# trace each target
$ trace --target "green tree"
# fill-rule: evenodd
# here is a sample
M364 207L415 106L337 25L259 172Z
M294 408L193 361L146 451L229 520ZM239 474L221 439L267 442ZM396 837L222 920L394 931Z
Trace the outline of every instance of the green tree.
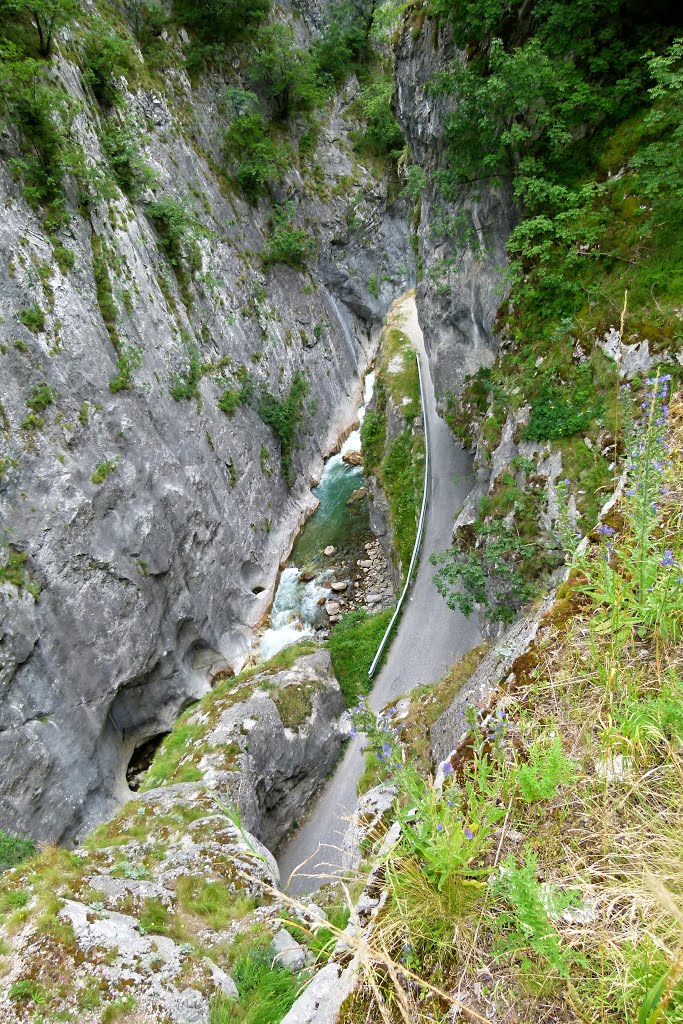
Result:
M281 22L260 27L254 43L254 52L249 71L254 88L261 92L269 104L276 120L286 120L292 113L313 108L318 98L318 92L311 60L306 52L294 46L294 37L292 27Z
M115 33L104 33L100 31L89 33L85 38L83 54L83 78L92 89L98 101L105 106L110 106L116 103L121 96L117 79L128 74L133 70L135 63L132 49L127 39Z
M250 202L254 202L267 193L269 188L282 177L285 167L285 150L271 138L269 125L263 115L256 109L257 99L253 93L243 93L248 99L228 128L224 140L224 151L229 168L238 186Z
M75 18L79 11L79 6L76 0L27 0L18 4L18 8L26 10L29 14L38 34L40 52L43 57L50 58L55 34L65 25Z
M205 44L228 43L244 34L245 30L263 21L270 7L270 0L175 0L174 9L179 19L197 34L199 39Z

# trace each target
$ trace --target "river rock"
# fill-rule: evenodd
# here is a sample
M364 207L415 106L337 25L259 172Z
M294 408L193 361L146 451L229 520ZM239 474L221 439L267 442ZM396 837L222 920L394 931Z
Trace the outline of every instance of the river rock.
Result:
M336 547L333 545L329 545L324 548L323 554L327 557L330 557L334 555L336 551Z
M366 496L367 492L367 488L362 487L353 491L347 500L347 504L352 504Z
M338 601L327 601L325 605L325 610L329 616L333 616L338 614L340 610L340 605Z
M345 452L341 459L348 465L353 466L363 466L363 460L361 451L352 451Z
M364 569L369 569L372 565L372 560L368 559L357 560L357 565Z
M348 581L335 581L330 584L330 589L336 593L342 593L348 589Z
M371 593L367 594L365 598L366 604L371 605L379 603L382 599L381 594Z

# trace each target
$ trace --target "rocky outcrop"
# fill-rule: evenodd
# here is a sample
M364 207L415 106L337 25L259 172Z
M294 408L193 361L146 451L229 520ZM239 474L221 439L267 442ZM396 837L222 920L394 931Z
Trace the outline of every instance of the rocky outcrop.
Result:
M200 730L177 769L181 773L184 764L192 763L212 787L229 795L239 807L243 824L272 850L303 814L311 798L319 789L340 756L345 733L341 722L347 708L333 673L329 653L322 649L299 657L290 668L255 675L241 690L233 687L223 696L211 701L210 710L203 706L186 720L187 727ZM235 750L226 767L226 749Z
M227 949L236 936L258 925L257 956L272 956L272 967L298 973L314 963L309 953L282 928L278 865L263 841L274 844L301 814L338 756L343 742L339 719L345 705L326 650L311 650L297 658L290 652L282 657L285 667L222 680L191 715L185 715L156 755L141 792L72 853L52 848L27 868L20 866L3 876L2 909L22 907L21 921L0 914L0 964L6 984L0 997L0 1021L22 1022L33 1005L87 1024L99 1022L109 1004L132 1019L167 1021L176 1024L210 1024L212 999L238 999L238 990L228 971ZM310 934L326 923L324 912L314 905L299 904L293 913ZM312 981L316 993L332 972Z
M0 517L0 770L3 780L0 827L46 839L67 839L126 799L125 767L134 748L151 736L168 731L176 714L210 688L205 664L220 659L237 668L272 596L277 570L312 502L309 485L319 477L323 458L352 423L360 397L360 377L372 353L371 327L410 275L409 248L400 210L388 210L385 184L351 153L347 110L355 85L318 119L317 184L293 167L277 199L293 201L297 223L315 229L318 255L305 273L280 265L265 270L259 257L271 229L272 204L248 205L222 177L223 82L209 77L193 89L182 66L183 39L177 38L178 58L165 93L151 87L126 95L126 107L144 144L142 155L156 176L155 197L174 199L191 218L196 259L189 270L170 258L145 202L132 203L116 189L112 199L94 198L83 215L74 209L59 241L73 256L60 264L40 216L27 205L4 160L0 166L3 319L0 325ZM286 397L297 372L309 385L292 460L292 485L284 478L278 442L251 403L223 412L216 403L224 390L246 388ZM98 137L103 115L72 64L59 57L54 71L82 109L72 128L89 166L105 167ZM3 157L14 156L18 140L4 135ZM382 281L379 296L366 292L371 276ZM296 33L308 39L309 27L299 20Z
M185 784L151 792L128 806L88 840L87 848L74 854L46 853L29 877L19 868L3 878L4 897L12 906L12 893L23 893L26 907L21 925L4 934L3 952L10 954L0 998L0 1020L7 1023L25 1021L32 1006L39 1005L87 1024L101 1020L103 1009L111 1004L129 1019L169 1021L175 1024L209 1024L211 996L237 997L237 990L231 976L213 959L196 952L191 939L201 927L211 929L199 898L202 894L210 907L213 892L221 897L225 922L230 922L230 906L278 885L277 867L268 851L252 836L236 827L209 789Z
M495 323L497 311L505 296L506 241L516 216L509 184L494 185L485 181L461 188L455 200L446 199L439 191L434 173L443 160L445 119L448 113L449 97L430 94L430 82L453 61L465 58L455 49L446 20L426 16L416 8L414 16L406 18L396 50L395 108L406 137L413 162L426 171L426 186L414 212L422 276L415 297L438 400L461 390L464 377L493 362L498 346Z

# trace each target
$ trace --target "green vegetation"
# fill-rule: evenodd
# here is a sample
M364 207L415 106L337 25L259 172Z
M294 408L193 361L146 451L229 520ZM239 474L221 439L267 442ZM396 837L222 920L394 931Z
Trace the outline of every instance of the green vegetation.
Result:
M683 48L664 8L636 13L625 0L610 0L585 6L536 0L530 5L479 4L435 0L435 11L448 21L456 42L469 56L435 78L432 90L454 104L445 126L443 159L434 180L444 200L466 205L479 188L510 181L520 215L508 240L510 298L499 310L496 328L506 343L494 365L468 379L461 397L440 396L456 435L491 459L509 414L530 404L532 415L513 440L551 444L562 453L563 475L573 483L582 530L589 530L613 483L614 442L622 441L615 421L617 366L595 343L617 326L627 345L648 339L650 351L676 355L683 338L678 312L683 286L683 203L680 191L683 77ZM538 500L534 539L522 514L519 535L525 551L502 554L519 565L524 583L534 583L533 561L541 575L554 561L541 550L554 544L537 523L545 503ZM512 511L515 526L520 522L519 508L500 504L497 512L480 515L469 543L473 561L487 561L485 586L499 559L483 552L493 541L479 527L489 527L498 545ZM492 240L485 229L476 239L467 217L443 215L431 225L437 236L452 242L451 264L457 264L462 246L485 256ZM447 294L450 287L434 265L427 274L435 290ZM533 474L529 474L523 504L533 497Z
M99 103L107 108L121 101L119 79L131 73L134 67L134 59L132 47L127 39L114 33L105 33L101 31L89 33L85 38L83 50L82 69L83 78L90 87Z
M358 609L347 614L330 632L329 649L335 674L349 707L355 705L358 697L369 692L371 684L367 674L393 612L391 608L377 614L368 614L365 609Z
M117 351L121 345L116 325L118 312L113 292L109 270L110 249L94 231L91 238L93 272L96 289L96 296L99 310L113 346Z
M193 275L201 269L202 259L197 239L201 232L200 224L186 201L171 197L166 197L147 205L147 212L160 237L160 244L176 276L183 301L188 308L192 305L193 298L190 289L190 283Z
M142 352L139 347L131 345L121 345L118 350L116 365L117 372L114 378L109 382L109 388L112 393L130 389L133 384L133 377L134 371L140 368L143 364Z
M188 362L182 374L173 374L170 393L174 401L189 400L198 396L198 387L203 375L202 366L198 350L193 346L189 352Z
M412 426L420 411L420 397L419 378L415 353L406 334L392 325L385 332L382 343L380 364L376 376L374 407L367 412L361 427L361 440L365 471L376 475L388 499L394 551L403 573L407 572L415 542L424 484L424 436L413 432ZM387 405L389 401L400 414L405 428L388 443L387 438Z
M387 823L401 822L397 845L378 854L385 832L370 840L385 879L386 901L372 927L373 967L345 1009L346 1022L374 1014L379 998L386 1005L409 977L418 997L405 1010L439 1022L450 1019L452 999L464 1000L469 1013L482 1005L457 985L466 963L469 978L496 970L496 986L486 983L487 1015L501 1010L521 1020L561 1018L636 1024L679 1019L683 999L677 881L683 854L678 832L683 808L679 783L682 746L680 637L683 633L683 589L679 489L683 475L683 406L679 397L668 408L668 374L650 382L639 427L627 430L629 459L624 495L579 554L576 535L566 534L570 575L526 652L519 656L486 710L469 709L466 740L440 768L444 781L437 786L413 758L412 716L430 694L422 688L398 724L390 710L376 719L362 702L354 715L356 727L366 732L376 761L376 773L391 781L398 793ZM627 425L629 398L624 392L621 411Z
M293 376L289 391L285 398L279 399L267 391L262 392L257 402L257 411L264 423L270 426L280 445L282 472L287 483L291 485L294 475L292 456L294 450L297 431L304 417L305 400L309 390L309 384L303 372L297 371Z
M19 590L24 589L37 601L41 591L40 585L32 579L26 565L28 558L27 553L9 545L7 559L4 564L0 563L0 583L10 583Z
M54 396L51 387L45 383L34 385L26 401L27 408L35 412L41 412L54 403Z
M45 316L43 311L37 303L19 312L18 317L22 324L34 333L39 333L45 331Z
M157 177L142 157L142 147L144 137L130 114L122 114L116 111L100 123L99 139L111 173L117 185L126 196L133 201L138 200L146 190L155 187Z
M245 955L237 959L232 969L232 976L239 992L239 1003L232 1007L232 1016L218 1017L214 1024L223 1024L223 1021L237 1021L241 1024L274 1024L282 1019L294 1003L301 987L301 980L272 959L273 953L269 944L265 943L260 947L256 946Z
M33 840L20 837L6 832L0 829L0 872L12 867L33 856L37 850Z
M102 484L106 479L116 468L118 464L118 460L117 459L109 461L103 461L97 464L91 476L91 483L98 485Z
M278 263L285 264L297 270L305 270L306 263L315 254L315 242L308 232L301 228L294 227L292 223L293 209L292 204L287 204L274 209L272 221L272 231L263 250L262 256L264 267L268 268Z
M267 120L257 108L258 101L254 93L241 92L237 97L233 96L234 117L225 133L224 150L229 169L238 187L253 204L283 177L286 167L286 149L273 140Z

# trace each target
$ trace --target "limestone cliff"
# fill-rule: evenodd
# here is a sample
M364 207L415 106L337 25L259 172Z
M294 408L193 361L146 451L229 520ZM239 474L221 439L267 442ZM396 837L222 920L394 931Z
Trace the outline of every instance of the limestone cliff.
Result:
M409 245L401 214L387 207L386 182L355 156L349 138L354 84L316 116L315 173L301 174L297 133L292 134L292 163L276 200L290 202L296 224L313 234L318 252L303 271L279 263L267 269L259 255L272 228L273 203L250 205L231 187L221 171L224 79L209 74L193 86L181 64L187 37L181 32L171 40L179 58L161 89L144 73L124 97L156 182L154 192L133 203L121 193L77 207L74 185L70 221L60 236L61 254L9 169L19 143L10 130L1 139L0 289L4 299L0 331L0 541L0 770L3 780L0 826L44 839L66 839L126 797L125 767L135 745L167 729L180 710L208 689L207 663L238 664L247 649L251 630L268 607L279 565L311 504L310 485L320 474L323 458L353 421L360 394L360 375L371 358L373 325L410 275ZM251 403L224 412L216 404L226 389L246 387L285 400L298 373L308 385L287 482L277 439ZM72 60L58 53L51 75L80 106L71 129L90 168L101 167L101 110ZM171 198L192 220L194 253L191 269L181 267L148 203ZM296 32L304 43L315 29L297 15Z
M420 13L405 20L396 50L395 108L406 137L412 160L425 171L424 188L413 210L414 243L418 251L419 277L416 296L418 311L433 372L437 400L461 391L464 377L493 362L497 351L496 314L505 294L506 242L516 214L508 185L492 186L486 179L460 191L457 199L450 200L440 193L436 172L444 149L444 120L449 108L449 98L434 94L435 77L462 55L456 50L447 23Z

